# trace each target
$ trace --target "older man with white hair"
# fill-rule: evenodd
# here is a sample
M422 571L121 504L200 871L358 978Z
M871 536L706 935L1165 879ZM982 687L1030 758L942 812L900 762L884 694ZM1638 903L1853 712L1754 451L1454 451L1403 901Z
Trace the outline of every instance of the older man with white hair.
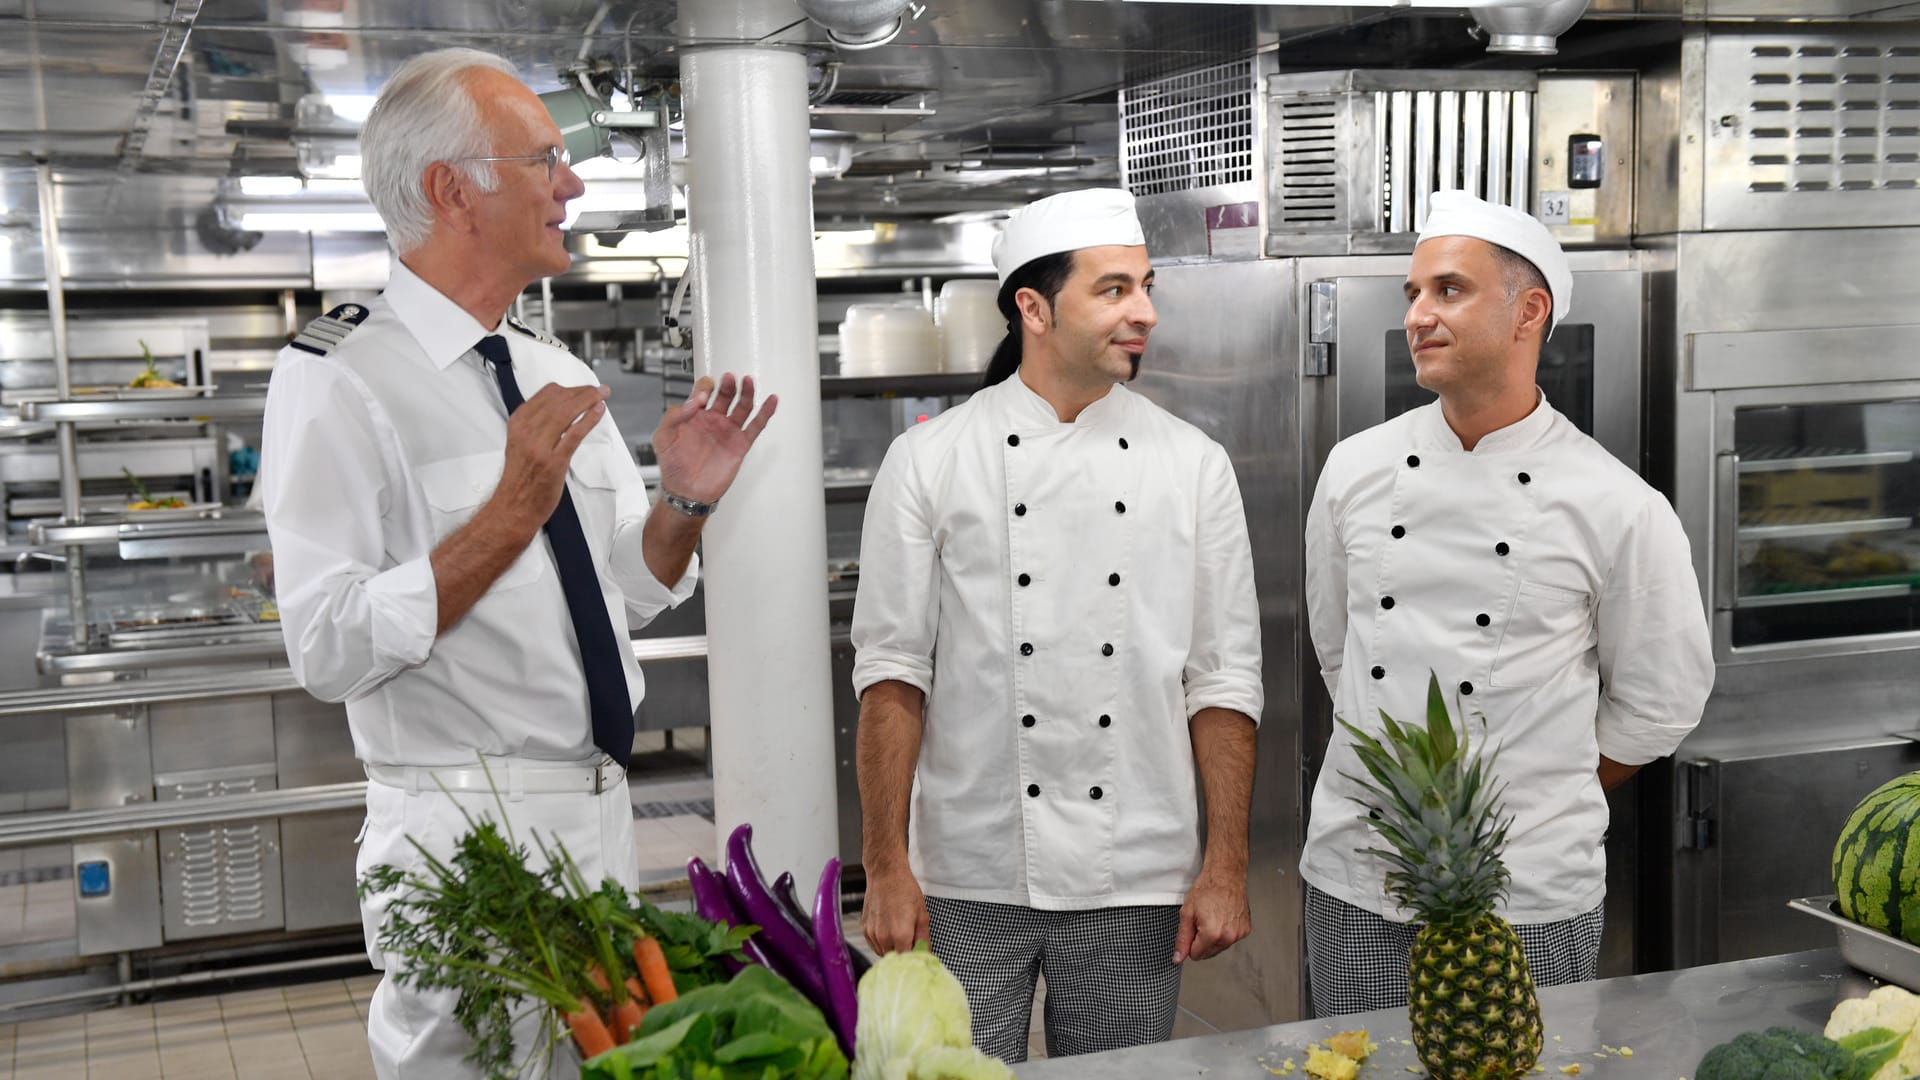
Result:
M1435 193L1406 280L1405 328L1418 382L1440 400L1341 441L1330 454L1307 513L1307 599L1312 637L1337 716L1377 736L1382 712L1401 721L1423 717L1431 671L1486 732L1513 820L1505 853L1512 889L1498 913L1515 925L1536 983L1552 985L1595 977L1603 918L1608 790L1674 749L1698 721L1714 675L1707 626L1685 535L1666 500L1552 407L1534 382L1541 346L1574 304L1567 257L1544 225L1522 212L1454 191ZM1362 768L1346 735L1334 735L1315 787L1301 869L1307 888L1307 939L1313 1012L1325 1016L1406 1005L1408 948L1417 929L1385 894L1386 863L1360 803Z
M1261 710L1260 641L1248 531L1231 462L1218 442L1126 388L1148 354L1154 274L1130 194L1097 188L1050 196L1015 213L994 248L1008 330L980 393L894 441L868 498L853 633L866 886L866 939L883 953L926 939L967 990L978 1046L1009 1061L1024 1060L1037 975L1045 974L1048 1055L1090 1053L1169 1037L1184 961L1216 955L1248 934L1247 837L1255 729Z
M320 699L345 702L356 751L370 780L358 866L420 867L427 856L446 857L473 817L507 816L517 835L560 839L589 879L638 884L632 810L624 775L643 686L628 632L693 592L700 530L776 407L772 396L755 416L753 380L701 379L688 403L673 408L654 431L664 505L651 505L637 468L605 407L608 391L563 346L508 317L510 305L530 283L570 266L561 228L567 202L583 193L552 119L503 59L456 48L415 57L394 74L372 109L361 138L366 185L395 251L387 290L370 305L341 305L302 332L279 357L268 395L261 480L289 661L303 686ZM449 992L422 993L384 978L369 1005L369 1039L377 1074L406 1080L475 1075ZM368 947L376 967L386 966L377 943L390 896L374 893L361 902ZM520 1054L547 1053L526 1022L515 1029Z

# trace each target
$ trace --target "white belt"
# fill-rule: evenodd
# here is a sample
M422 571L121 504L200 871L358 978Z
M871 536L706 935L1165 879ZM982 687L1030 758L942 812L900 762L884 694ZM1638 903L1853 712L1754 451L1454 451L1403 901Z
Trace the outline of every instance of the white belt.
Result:
M494 792L516 799L525 794L574 793L596 795L625 782L625 769L606 756L595 764L530 763L521 759L496 759L484 767L437 767L364 764L368 780L414 793L444 790L450 792Z

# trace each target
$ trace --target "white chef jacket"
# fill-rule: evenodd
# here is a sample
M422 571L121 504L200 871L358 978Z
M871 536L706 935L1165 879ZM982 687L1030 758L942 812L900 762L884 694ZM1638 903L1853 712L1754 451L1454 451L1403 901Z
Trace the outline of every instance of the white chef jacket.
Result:
M1307 599L1312 637L1338 717L1378 735L1381 710L1398 721L1424 722L1429 671L1468 717L1469 745L1497 748L1496 776L1506 784L1505 807L1514 819L1504 857L1513 879L1501 915L1522 926L1555 921L1590 911L1604 899L1607 804L1596 774L1599 755L1634 766L1670 754L1700 718L1714 675L1708 630L1686 537L1664 498L1542 399L1531 415L1464 450L1435 402L1340 442L1328 457L1306 524ZM1366 777L1345 730L1336 728L1314 791L1301 873L1319 890L1395 921L1412 920L1384 894L1385 861L1360 852L1385 845L1368 823L1353 776Z
M470 766L478 753L575 762L596 757L579 648L550 547L542 531L460 622L436 638L437 594L430 553L488 499L503 472L507 414L491 369L472 347L490 331L395 259L387 290L369 306L367 318L326 356L288 346L276 360L265 417L260 484L274 557L278 604L291 667L302 685L321 700L345 701L357 756L370 764ZM698 578L696 561L671 588L657 581L643 559L642 533L649 506L644 483L610 415L603 416L572 457L568 480L614 629L620 637L691 594ZM592 371L559 345L504 321L497 331L508 341L518 385L527 398L548 384L596 385ZM622 650L630 699L638 705L645 681L629 650Z
M896 679L927 694L909 837L911 867L927 895L1062 910L1182 903L1202 860L1195 767L1187 720L1205 707L1228 708L1258 721L1263 703L1258 617L1248 536L1238 487L1226 451L1192 426L1119 385L1068 424L1017 375L894 440L867 503L853 631L855 691Z

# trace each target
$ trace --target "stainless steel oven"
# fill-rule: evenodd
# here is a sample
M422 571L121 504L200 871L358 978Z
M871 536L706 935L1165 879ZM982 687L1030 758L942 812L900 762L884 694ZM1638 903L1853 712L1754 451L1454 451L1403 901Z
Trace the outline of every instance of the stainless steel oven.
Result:
M1785 909L1787 899L1831 890L1831 846L1852 805L1878 782L1920 765L1914 734L1920 688L1920 355L1920 228L1856 228L1684 233L1647 253L1657 329L1651 337L1661 432L1675 503L1688 534L1713 633L1717 681L1701 723L1649 794L1665 802L1649 819L1671 831L1646 845L1655 884L1644 967L1684 966L1819 946L1831 934Z
M1722 660L1819 656L1920 647L1920 467L1920 380L1727 390L1713 394L1715 485L1713 612L1716 652ZM1888 348L1873 347L1874 354L1893 358L1917 328L1882 328Z

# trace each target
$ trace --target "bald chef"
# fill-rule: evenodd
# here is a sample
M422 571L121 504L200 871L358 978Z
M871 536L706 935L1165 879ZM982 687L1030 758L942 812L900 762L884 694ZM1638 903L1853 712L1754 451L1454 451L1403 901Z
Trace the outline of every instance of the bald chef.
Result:
M1120 385L1136 376L1155 322L1151 267L1130 194L1088 189L1045 198L1014 214L994 247L1008 329L980 393L894 441L868 498L853 632L867 895L863 923L870 945L886 953L925 939L966 987L978 1046L1008 1061L1024 1061L1037 973L1047 977L1046 1038L1050 1057L1091 1052L1167 1039L1174 1019L1182 962L1219 953L1249 932L1245 865L1255 726L1262 706L1259 635L1249 540L1238 487L1226 451L1195 428ZM1204 855L1196 799L1203 790L1209 813Z
M1382 711L1402 721L1421 717L1431 670L1476 724L1483 716L1512 823L1505 858L1513 879L1501 914L1516 926L1537 984L1552 985L1594 978L1600 942L1608 808L1604 793L1648 762L1671 753L1699 719L1714 674L1707 627L1685 535L1665 499L1553 408L1534 382L1540 347L1573 306L1572 279L1565 254L1543 225L1523 212L1447 190L1434 194L1405 285L1405 328L1418 383L1440 400L1344 440L1330 453L1306 522L1307 596L1312 637L1338 716L1377 735ZM1315 787L1303 864L1313 1010L1318 1017L1405 1005L1408 949L1414 930L1383 892L1385 861L1361 851L1378 846L1350 777L1364 775L1347 737L1334 735Z

